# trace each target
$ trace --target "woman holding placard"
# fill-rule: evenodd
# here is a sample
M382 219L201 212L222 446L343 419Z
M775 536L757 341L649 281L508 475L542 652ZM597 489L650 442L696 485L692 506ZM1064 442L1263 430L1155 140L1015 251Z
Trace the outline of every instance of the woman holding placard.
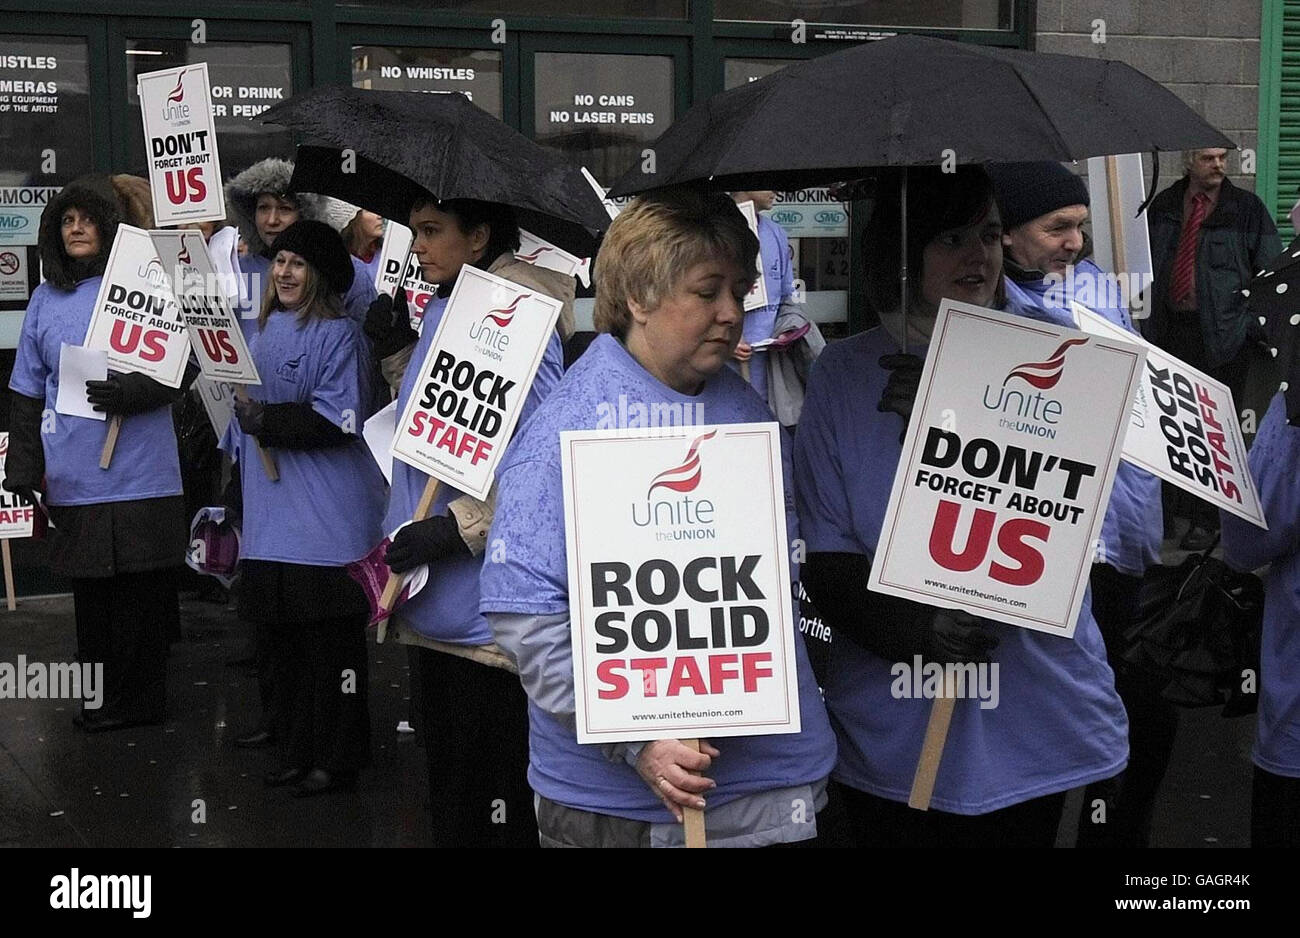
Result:
M271 647L276 709L284 721L285 765L264 779L270 787L297 783L293 793L300 798L352 785L370 757L365 628L369 610L365 596L344 567L365 555L378 539L385 482L359 433L368 352L358 325L344 314L341 299L353 277L353 266L337 233L320 221L298 221L278 235L269 286L250 346L263 384L249 390L257 399L239 401L222 446L238 463L243 503L240 616L262 627ZM272 482L256 454L258 446L271 451L279 479Z
M733 201L725 195L680 190L637 199L612 222L597 260L595 324L600 334L513 441L498 476L499 500L491 537L503 545L501 561L483 566L481 607L501 648L515 661L530 704L530 783L536 793L542 845L605 846L681 845L683 809L705 808L710 844L752 846L811 840L817 833L815 813L825 802L826 779L834 759L833 739L800 636L794 635L802 730L798 734L736 737L692 747L677 739L605 746L577 743L559 432L595 428L624 401L682 413L703 413L710 424L771 422L771 414L740 376L725 367L741 336L744 299L756 277L757 241ZM798 532L792 517L788 535Z
M943 298L994 308L1003 307L1001 223L988 176L980 167L962 166L955 174L909 169L906 253L914 294L903 316L899 288L900 212L892 195L879 197L864 240L872 271L867 288L884 326L831 345L814 366L795 445L796 489L801 527L808 549L802 583L836 636L824 693L840 745L835 773L855 842L881 846L1052 846L1067 790L1117 775L1127 760L1127 722L1087 599L1072 641L870 591L865 588L901 451L900 416L909 420L930 333ZM980 667L990 680L980 686L981 699L957 701L928 812L907 807L933 701L915 690L922 681L900 679L920 663L965 664ZM1047 317L1048 313L1016 309L1016 314ZM908 354L898 353L904 336Z
M179 627L175 572L182 564L188 540L171 406L183 393L137 373L110 373L106 379L86 381L86 393L96 412L130 417L108 469L99 468L106 422L57 412L63 347L83 344L119 223L153 227L149 190L144 180L128 176L93 176L75 180L51 198L42 215L38 241L46 281L34 291L24 320L11 381L10 445L4 488L29 496L40 491L53 522L51 562L54 573L72 580L80 662L104 665L105 699L101 709L83 711L76 721L87 733L162 722L165 716L167 636Z
M486 621L479 613L479 576L485 562L495 497L481 502L443 483L433 503L431 517L401 526L387 550L386 561L396 574L429 564L428 585L398 608L393 617L399 641L415 647L419 672L416 729L425 736L435 846L536 846L537 839L527 778L528 736L526 701L510 662L494 643ZM404 320L405 304L396 304L403 320L372 336L377 354L386 355L399 346L408 364L398 392L398 414L402 413L419 383L419 373L459 276L468 264L570 304L575 290L572 277L514 260L520 234L514 211L505 205L467 200L436 201L431 197L413 204L409 219L414 238L412 249L425 279L439 288L426 307L418 340ZM430 476L396 459L385 531L391 532L412 519ZM563 351L558 333L552 333L521 413L519 427L559 382L563 372Z

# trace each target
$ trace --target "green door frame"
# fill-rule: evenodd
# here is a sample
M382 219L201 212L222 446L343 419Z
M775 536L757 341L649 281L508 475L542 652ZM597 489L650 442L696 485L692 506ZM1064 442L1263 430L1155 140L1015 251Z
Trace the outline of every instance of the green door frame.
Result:
M1256 193L1272 214L1276 212L1279 184L1281 97L1283 42L1283 0L1263 0L1261 14L1260 62L1256 167ZM1286 220L1281 220L1280 226L1290 225Z

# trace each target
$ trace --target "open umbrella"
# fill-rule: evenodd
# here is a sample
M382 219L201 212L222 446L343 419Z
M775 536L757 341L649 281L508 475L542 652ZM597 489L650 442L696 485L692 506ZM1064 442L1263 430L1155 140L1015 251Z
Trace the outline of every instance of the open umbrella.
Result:
M1253 410L1261 419L1275 393L1280 390L1285 394L1288 423L1294 426L1300 425L1300 238L1299 237L1252 279L1244 292L1247 297L1245 312L1256 323L1264 329L1268 352L1253 360L1240 407Z
M655 162L641 161L616 182L609 195L622 196L674 185L701 183L732 190L760 188L797 189L855 178L881 166L940 165L949 150L957 163L1053 160L1072 161L1094 156L1203 147L1236 147L1171 92L1127 64L1112 60L1012 50L910 35L885 39L788 66L757 81L720 93L694 107L652 144Z
M608 215L581 173L558 152L535 143L477 107L462 95L364 90L332 85L311 90L261 113L260 121L288 127L307 135L310 145L299 146L291 187L338 197L388 218L405 220L413 199L424 189L440 199L474 199L510 205L517 210L521 226L579 256L592 254L596 233L609 225Z

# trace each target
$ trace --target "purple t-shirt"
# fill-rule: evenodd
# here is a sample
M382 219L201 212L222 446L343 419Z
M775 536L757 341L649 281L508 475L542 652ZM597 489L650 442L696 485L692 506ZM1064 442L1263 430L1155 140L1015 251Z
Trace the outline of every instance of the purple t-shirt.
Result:
M59 364L62 344L83 346L102 278L98 276L81 281L72 291L61 290L46 282L34 290L24 319L9 387L19 394L43 400L46 413L42 422L42 440L45 457L47 499L55 506L71 506L181 495L180 469L171 407L163 407L124 418L110 467L105 471L98 466L110 422L54 412L59 386Z
M241 557L318 566L340 566L365 556L380 539L386 483L361 436L366 355L360 327L351 319L297 321L297 313L281 310L271 313L263 330L254 332L250 350L264 384L247 388L249 398L268 403L308 403L315 411L357 438L340 446L306 450L271 448L280 476L278 483L269 480L249 437L232 420L221 447L239 461L244 504Z
M549 615L569 612L565 529L559 435L562 430L605 427L624 401L659 407L661 413L704 414L709 424L771 422L771 413L740 378L726 368L707 382L698 397L676 393L651 376L612 335L600 334L511 443L498 474L498 504L490 538L505 543L502 560L482 565L480 611ZM630 765L607 760L600 745L579 745L574 731L530 701L530 784L536 792L558 803L583 810L656 823L671 822L671 816ZM835 745L801 637L794 625L802 727L799 734L712 739L721 754L709 773L718 786L706 796L710 805L721 805L750 793L811 783L827 776L834 762ZM572 680L572 655L567 647L549 656L558 674ZM783 433L789 538L798 537L790 494L788 452Z
M486 619L479 613L479 576L485 557L461 557L442 560L430 565L429 578L423 589L394 613L402 624L427 637L454 644L483 645L493 641ZM411 519L429 476L398 459L393 459L393 481L383 533L390 534L401 524ZM552 333L535 378L525 399L517 427L521 427L538 404L557 386L563 375L563 350L557 333ZM402 382L398 398L398 413L400 418L416 384L420 369L448 302L447 298L433 298L426 307L421 334ZM462 492L444 483L440 486L433 505L432 515L446 514L449 503L462 496ZM493 549L489 542L487 554Z
M1124 767L1128 754L1126 717L1092 612L1085 596L1074 640L996 623L991 626L1001 641L990 657L999 665L997 707L982 710L976 699L958 700L939 770L932 807L959 814L981 814L1113 776ZM877 364L882 355L898 352L897 343L881 328L829 345L814 366L795 442L795 477L800 523L808 552L874 554L901 451L901 417L876 408L889 373ZM834 642L824 694L839 743L839 759L833 776L851 787L896 801L907 801L931 709L930 699L896 698L890 690L899 680L890 663L845 638Z

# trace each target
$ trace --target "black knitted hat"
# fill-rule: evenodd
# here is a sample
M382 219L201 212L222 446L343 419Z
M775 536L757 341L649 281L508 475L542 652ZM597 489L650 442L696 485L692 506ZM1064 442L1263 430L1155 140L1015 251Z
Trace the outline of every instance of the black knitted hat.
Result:
M1001 210L1003 229L1009 231L1026 222L1067 206L1089 204L1088 190L1082 179L1059 162L1039 162L990 164L987 169L994 182L997 201Z
M354 277L354 269L351 258L338 233L326 223L312 220L299 220L280 233L274 244L275 252L288 251L302 256L313 266L335 292L343 294L350 290Z

